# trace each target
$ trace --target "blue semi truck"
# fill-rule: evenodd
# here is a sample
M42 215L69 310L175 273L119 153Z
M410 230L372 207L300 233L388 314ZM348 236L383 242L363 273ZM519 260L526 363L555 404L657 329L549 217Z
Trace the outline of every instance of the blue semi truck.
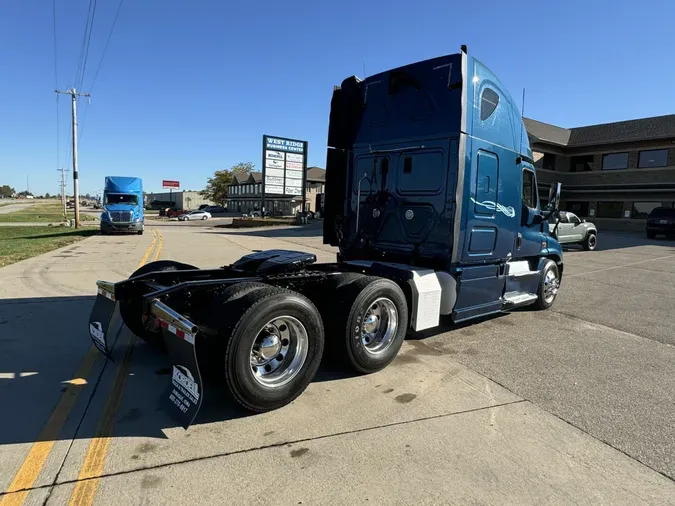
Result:
M136 233L142 235L144 231L144 203L142 179L134 177L110 176L105 178L105 184L103 194L103 209L100 220L100 229L102 234L119 233Z
M559 215L560 183L551 186L546 210L540 206L535 166L520 111L497 76L462 47L460 52L386 71L363 80L351 76L334 88L329 119L323 241L338 248L336 262L316 263L316 255L299 251L270 250L252 253L225 267L205 270L171 260L148 263L121 282L97 281L98 295L88 323L93 343L108 355L114 338L107 335L116 306L127 328L143 339L167 351L174 370L163 398L168 409L186 429L191 424L203 400L204 376L226 386L234 399L250 411L261 412L285 406L302 393L313 378L323 357L338 361L359 373L373 373L392 363L408 333L436 328L442 322L462 322L530 305L544 311L555 302L563 274L563 250L548 228L548 220Z

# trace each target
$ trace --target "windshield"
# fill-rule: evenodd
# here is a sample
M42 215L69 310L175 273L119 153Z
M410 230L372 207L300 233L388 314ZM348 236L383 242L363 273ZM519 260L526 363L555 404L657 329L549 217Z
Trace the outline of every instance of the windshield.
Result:
M130 204L134 205L137 204L137 196L128 194L106 194L106 204Z
M668 217L670 218L675 217L675 208L671 208L659 207L661 208L656 208L651 212L650 217L653 218L657 218Z

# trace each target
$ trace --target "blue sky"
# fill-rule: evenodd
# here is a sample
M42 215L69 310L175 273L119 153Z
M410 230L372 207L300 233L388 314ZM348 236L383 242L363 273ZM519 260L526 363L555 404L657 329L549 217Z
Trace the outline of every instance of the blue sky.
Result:
M324 166L329 106L332 86L353 73L362 77L365 58L367 74L426 58L457 52L461 43L499 75L515 98L527 89L525 115L565 127L673 113L675 82L672 29L675 3L647 0L635 3L594 0L558 2L526 1L490 1L476 2L376 0L317 1L125 0L109 47L94 86L91 105L80 102L79 113L82 136L79 149L80 187L83 193L99 190L106 175L136 175L144 178L146 191L159 190L162 179L179 179L185 189L201 189L212 172L244 160L260 165L262 133L309 140L309 165ZM67 95L59 98L60 134L58 162L52 19L52 0L24 0L0 3L0 183L24 190L28 176L33 193L58 192L56 167L68 165L70 105ZM89 0L57 0L57 86L63 88L74 86ZM85 91L90 90L117 7L117 0L98 0L83 85Z

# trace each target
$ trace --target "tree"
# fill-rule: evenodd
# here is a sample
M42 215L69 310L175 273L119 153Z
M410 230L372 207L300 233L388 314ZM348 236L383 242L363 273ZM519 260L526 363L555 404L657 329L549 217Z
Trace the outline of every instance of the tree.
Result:
M50 199L51 197L52 196L48 193L45 193L44 198L46 199Z
M246 162L242 163L240 162L232 167L230 170L234 176L236 176L240 183L247 179L250 174L254 168L254 164L251 162Z
M235 175L240 182L244 181L254 169L254 164L251 162L240 162L228 169L219 170L215 172L213 177L208 178L206 188L199 193L204 197L222 206L226 204L228 188L232 182Z
M225 169L215 172L213 177L208 177L206 188L200 192L202 196L222 206L224 206L227 199L228 186L233 182L233 174L231 170Z
M3 197L8 198L14 195L16 190L8 185L3 185L1 186L0 187L0 193Z

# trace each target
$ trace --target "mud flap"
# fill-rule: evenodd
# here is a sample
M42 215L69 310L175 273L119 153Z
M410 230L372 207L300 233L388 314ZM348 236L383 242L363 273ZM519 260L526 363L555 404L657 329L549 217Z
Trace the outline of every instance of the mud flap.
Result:
M115 326L110 324L115 315L119 313L116 301L111 293L103 289L99 288L97 297L89 318L89 333L94 345L107 357L111 358L111 348L108 344L108 338ZM119 331L119 327L115 332Z
M192 424L201 406L203 395L203 383L197 360L195 341L196 327L182 317L180 321L166 321L166 315L161 315L160 320L163 336L172 365L171 383L167 387L162 402L163 407L170 417L186 429ZM191 328L193 332L188 332L184 327ZM152 311L157 314L155 306Z

